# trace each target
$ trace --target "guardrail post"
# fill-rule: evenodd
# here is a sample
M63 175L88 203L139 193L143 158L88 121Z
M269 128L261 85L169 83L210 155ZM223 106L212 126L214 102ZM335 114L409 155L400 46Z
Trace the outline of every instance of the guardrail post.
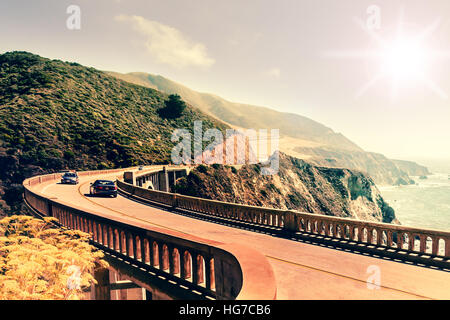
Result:
M284 223L283 230L290 233L294 233L298 231L298 227L296 219L296 212L294 211L289 211L291 210L284 212Z
M177 194L173 194L173 197L172 210L175 210L178 206L178 201Z

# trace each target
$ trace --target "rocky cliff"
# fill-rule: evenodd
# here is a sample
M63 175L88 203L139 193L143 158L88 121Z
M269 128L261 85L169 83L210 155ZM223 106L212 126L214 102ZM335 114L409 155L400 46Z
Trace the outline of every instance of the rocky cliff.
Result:
M383 222L397 222L394 211L382 198L372 179L363 173L347 169L319 167L305 161L280 153L280 162L278 174L267 176L261 175L261 164L251 165L245 165L239 168L219 165L206 166L202 165L192 170L188 176L178 180L177 184L172 191L187 195L236 203L284 209L292 209L300 211L342 217L349 217L363 220Z
M411 176L426 176L431 174L427 167L423 166L411 161L399 160L393 160L397 167Z
M409 176L429 175L428 169L412 161L392 160L387 158L381 154L371 152L351 151L344 151L326 147L318 148L297 147L295 150L300 157L305 157L311 162L317 165L339 168L348 168L364 172L371 176L377 185L402 185L413 184L414 182Z

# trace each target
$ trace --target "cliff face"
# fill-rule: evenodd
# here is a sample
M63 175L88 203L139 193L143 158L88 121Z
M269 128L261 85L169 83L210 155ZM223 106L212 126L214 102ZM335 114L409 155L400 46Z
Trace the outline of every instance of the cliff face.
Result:
M411 161L399 160L393 160L394 162L397 166L398 167L409 175L412 176L426 176L431 174L427 167L422 166L417 164L417 163Z
M315 148L297 147L294 151L309 158L307 159L316 165L339 168L348 168L364 172L371 176L376 184L381 185L402 185L413 184L414 182L409 175L425 175L429 174L428 169L415 163L410 161L392 160L387 158L381 154L369 152L351 151L342 151L329 148Z
M318 167L299 159L280 153L280 167L278 175L264 176L260 174L261 164L243 166L238 169L234 167L215 165L208 167L203 165L192 170L188 176L180 179L172 191L182 194L229 202L283 209L291 209L305 212L322 214L341 217L350 217L363 220L383 222L396 222L394 210L385 203L372 179L363 173L345 169Z

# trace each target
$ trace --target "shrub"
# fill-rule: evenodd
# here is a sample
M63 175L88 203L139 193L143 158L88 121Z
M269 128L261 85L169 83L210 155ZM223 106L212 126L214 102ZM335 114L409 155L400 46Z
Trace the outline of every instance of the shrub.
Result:
M182 114L186 107L186 105L179 95L175 94L171 94L173 95L169 95L169 99L164 102L165 103L165 107L158 110L159 115L163 118L170 119L174 119L179 118Z
M74 159L75 155L74 152L73 152L69 150L65 150L64 153L64 159L69 160L69 161L73 159Z
M88 288L95 282L93 273L96 266L107 267L107 263L102 260L103 254L88 243L89 235L80 231L57 228L52 223L56 218L37 219L27 216L12 216L0 220L0 299L15 300L25 300L50 299L54 300L71 299L81 299L83 295L83 289Z

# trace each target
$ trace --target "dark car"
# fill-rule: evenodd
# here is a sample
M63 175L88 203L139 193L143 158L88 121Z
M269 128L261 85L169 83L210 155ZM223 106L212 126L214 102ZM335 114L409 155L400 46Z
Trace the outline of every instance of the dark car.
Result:
M93 183L91 183L90 188L90 195L103 195L117 197L117 186L116 186L114 181L106 180L97 180Z
M78 173L72 172L67 172L62 175L61 182L63 184L78 184L79 182L79 178L77 174Z

